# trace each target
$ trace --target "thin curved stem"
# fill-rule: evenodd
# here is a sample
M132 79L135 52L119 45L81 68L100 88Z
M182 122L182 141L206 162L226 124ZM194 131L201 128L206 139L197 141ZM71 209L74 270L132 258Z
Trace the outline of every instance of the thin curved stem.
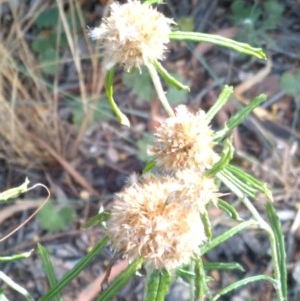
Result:
M234 185L220 172L217 176L225 185L241 199L243 203L247 208L258 223L261 229L265 230L269 238L271 251L271 254L274 267L274 278L277 282L277 287L275 287L277 297L278 301L286 301L283 295L280 278L281 278L279 264L279 257L276 246L276 239L272 229L264 220L256 209L247 197L243 193L243 192Z
M175 114L167 99L161 83L160 79L156 70L152 63L150 63L145 66L147 67L153 83L156 91L161 102L163 106L167 113L170 117L175 116Z

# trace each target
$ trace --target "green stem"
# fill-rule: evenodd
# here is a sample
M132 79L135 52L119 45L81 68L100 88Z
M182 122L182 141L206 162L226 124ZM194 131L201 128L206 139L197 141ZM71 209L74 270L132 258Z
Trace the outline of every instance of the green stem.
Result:
M160 80L157 72L153 64L150 63L145 66L147 67L153 83L156 91L161 102L168 115L171 117L175 116L174 112L167 99Z
M28 291L15 282L5 274L1 271L0 272L0 279L4 282L11 288L16 291L20 294L25 297L27 301L34 301L33 297L32 297Z
M269 238L271 251L271 254L274 267L274 278L277 282L277 287L275 287L277 297L278 301L286 301L283 295L280 278L281 278L280 272L279 261L279 257L276 246L276 239L271 227L264 220L250 201L243 193L243 192L234 185L220 172L216 175L225 185L241 199L243 203L247 208L258 223L261 229L265 230Z
M119 122L123 125L130 127L130 123L126 115L121 112L121 111L115 102L113 96L113 81L116 67L113 67L113 68L107 71L105 81L105 88L107 97L110 105L112 109L116 115Z

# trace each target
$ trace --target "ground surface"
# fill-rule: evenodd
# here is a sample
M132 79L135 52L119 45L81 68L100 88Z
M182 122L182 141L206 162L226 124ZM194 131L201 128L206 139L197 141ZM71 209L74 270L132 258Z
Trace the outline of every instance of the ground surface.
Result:
M76 218L56 232L51 231L56 221L46 227L37 217L0 245L1 255L6 256L36 248L37 242L42 243L50 252L57 278L61 277L80 260L103 235L98 226L82 231L81 226L103 206L108 209L114 194L120 190L132 172L140 173L145 165L146 133L154 129L157 118L163 114L156 99L147 93L135 93L119 69L115 81L115 97L131 120L132 126L129 130L117 124L106 103L103 89L104 71L100 63L99 52L86 35L86 25L95 26L106 9L105 1L62 1L57 0L55 5L50 1L1 1L1 43L0 100L0 148L1 159L0 178L1 190L21 184L27 175L33 184L40 182L48 186L57 210L65 206L73 208ZM286 241L290 300L299 300L299 284L300 233L299 210L300 188L300 162L299 81L295 78L300 69L300 1L280 1L282 7L265 7L266 1L240 1L243 5L233 9L230 1L173 1L168 3L160 9L176 20L185 30L195 30L239 39L265 49L269 61L261 61L237 54L228 50L202 44L171 43L165 67L182 78L192 88L189 95L174 95L174 106L178 98L193 110L210 108L224 84L235 85L235 95L217 117L213 125L218 128L242 105L260 93L268 93L268 101L232 134L237 154L233 162L268 183L274 193L275 205L284 230ZM211 290L216 290L242 277L263 273L270 274L272 270L268 243L263 232L252 230L238 235L207 256L208 261L237 261L245 267L245 273L230 273L212 272L211 276L215 279ZM102 277L114 255L108 248L63 292L64 300L88 301L98 294ZM47 194L43 188L39 187L10 204L0 205L1 237L13 230L40 206ZM1 265L1 270L30 291L37 299L47 291L47 283L38 257L34 254L30 259ZM259 283L242 289L221 300L274 300L271 284ZM120 294L116 300L141 300L143 293L143 282L137 277ZM231 227L231 222L217 210L211 210L211 218L215 235ZM187 300L188 292L182 284L176 283L166 300ZM228 200L234 202L244 218L248 215L235 199L228 195ZM281 81L285 73L291 78L287 88ZM15 293L9 291L10 300L24 300ZM264 214L263 201L257 199L256 206ZM65 17L71 24L69 28L61 21ZM48 219L55 213L51 211L41 219ZM116 268L116 274L122 269L122 261ZM276 18L276 8L283 11ZM136 89L144 91L145 83ZM84 12L85 20L81 15L75 12Z

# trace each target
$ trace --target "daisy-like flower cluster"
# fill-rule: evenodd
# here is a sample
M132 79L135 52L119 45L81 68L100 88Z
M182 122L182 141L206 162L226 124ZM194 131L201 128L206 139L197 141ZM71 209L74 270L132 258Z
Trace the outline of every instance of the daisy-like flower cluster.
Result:
M108 233L110 237L112 246L124 254L132 258L143 257L146 262L157 269L164 268L168 270L172 270L188 262L190 258L197 250L200 244L206 241L203 226L199 214L196 210L192 210L193 205L189 204L184 199L182 193L182 187L172 178L165 176L166 177L145 180L141 183L137 183L125 188L123 192L118 195L112 210L111 217L108 223Z
M187 263L199 250L199 246L207 241L202 221L200 215L206 211L206 206L210 203L216 204L219 196L218 189L213 178L206 177L204 173L216 160L216 154L213 149L213 133L205 117L205 113L200 111L193 115L185 106L181 105L176 109L174 117L170 117L162 121L155 134L156 139L150 151L163 171L160 175L147 176L138 181L127 185L121 193L117 194L108 225L108 234L111 239L112 246L122 254L132 258L143 257L146 263L157 269L173 270Z
M110 6L110 15L102 21L100 26L90 30L89 34L92 39L99 39L104 50L106 69L112 68L116 64L122 64L127 72L133 67L140 69L142 65L150 64L155 59L159 60L163 59L166 49L166 45L169 41L169 34L171 31L171 25L175 22L168 18L149 5L143 5L140 1L134 0L129 0L128 3L121 5L114 1Z
M214 144L213 139L213 133L206 119L205 112L201 110L195 114L191 113L185 105L179 105L176 109L175 117L170 117L163 121L155 134L156 140L155 144L149 149L149 154L157 158L157 163L167 171L176 172L181 169L195 168L202 173L206 169L211 167L216 160L216 155L213 149Z

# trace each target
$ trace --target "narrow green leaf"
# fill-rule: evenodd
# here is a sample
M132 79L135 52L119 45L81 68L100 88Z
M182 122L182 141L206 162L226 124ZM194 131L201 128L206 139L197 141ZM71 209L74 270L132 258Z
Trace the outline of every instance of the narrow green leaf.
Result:
M227 102L229 99L229 98L233 91L233 87L232 86L228 86L226 85L221 92L217 100L214 104L209 110L206 115L206 118L209 123L214 117Z
M56 279L53 267L48 250L40 244L38 242L38 254L42 262L43 271L44 271L47 277L50 288L53 288L57 283L57 279ZM62 301L62 297L61 297L60 293L56 293L58 294L53 298L57 301Z
M243 122L244 119L257 107L266 100L266 95L262 94L253 99L248 105L237 111L237 113L230 118L226 125L224 129L219 131L218 133L221 139L226 136L236 127Z
M205 270L228 270L226 271L235 270L244 271L244 269L239 263L233 262L228 263L216 262L207 262L202 264Z
M194 283L195 291L195 296L201 300L203 300L208 291L209 291L206 280L206 274L203 265L202 260L200 257L196 259L195 264L195 279Z
M228 188L232 190L232 186L234 186L240 190L244 195L244 196L248 196L254 199L257 193L257 190L246 183L241 179L240 179L230 171L226 168L218 173L217 176Z
M273 200L272 193L267 187L267 184L257 179L251 175L247 173L243 170L237 167L232 165L228 165L227 167L226 165L226 169L234 175L253 189L259 191L268 197L269 200Z
M171 280L171 276L169 272L165 270L160 271L156 270L154 270L151 274L147 283L147 285L145 297L144 301L164 301L165 295L167 294Z
M186 267L187 268L180 268L176 269L176 274L180 277L186 281L190 281L194 279L195 279L195 273Z
M157 160L153 159L148 162L147 163L143 170L143 174L149 172L154 168L156 167L156 161Z
M128 266L124 271L120 273L118 277L111 283L105 291L101 293L101 295L95 300L98 301L106 301L110 300L117 295L120 290L127 284L141 266L143 262L143 258L139 258L134 261L130 264Z
M284 237L280 221L278 217L275 209L271 202L267 202L266 205L266 209L268 217L269 220L276 239L276 247L278 256L277 261L277 263L273 262L273 264L278 264L279 266L280 271L280 275L278 275L280 279L282 294L284 296L285 300L288 300L287 295L287 277L286 256Z
M225 140L224 145L221 156L218 162L214 164L214 165L211 169L206 172L206 175L209 177L215 176L218 172L222 170L229 164L233 157L234 153L234 149L232 144L229 140Z
M226 213L228 216L237 221L242 221L242 220L239 215L235 208L232 205L225 201L221 199L219 199L217 205L218 208Z
M113 96L113 84L114 76L116 68L114 67L109 70L107 70L105 81L105 85L106 95L108 99L108 101L118 120L121 124L126 126L130 127L130 123L129 120L126 115L123 114L115 102Z
M144 4L150 5L155 4L159 4L163 3L163 0L147 0L142 3Z
M200 214L201 220L203 224L204 228L204 230L205 234L208 239L208 241L210 241L212 237L211 225L207 210L206 210Z
M83 224L81 228L84 229L86 229L95 225L98 225L102 223L103 222L107 221L110 216L111 215L107 212L101 212L91 218L84 224Z
M6 256L0 257L0 263L5 262L9 262L21 260L29 258L32 254L34 250L31 250L31 251L20 253L22 254L17 254L10 256Z
M220 235L214 238L208 243L205 244L200 247L200 256L204 255L206 253L210 250L221 244L235 235L239 232L247 228L257 225L257 223L253 220L249 220L244 222L243 222L231 228Z
M195 32L190 32L174 31L169 34L169 38L172 40L189 41L210 43L219 46L228 48L236 51L242 53L256 57L262 59L266 60L266 56L261 48L254 48L248 44L235 41L221 36L210 34L201 33Z
M219 299L222 296L230 292L239 288L252 282L261 281L267 281L271 282L276 288L277 283L274 279L266 275L257 275L255 276L249 277L235 282L232 284L222 289L218 294L213 297L211 301L215 301Z
M0 193L0 201L7 201L8 199L15 198L24 193L28 190L28 186L30 182L28 179L29 178L26 178L24 183L17 187L9 189L5 191Z
M157 60L154 60L153 63L154 66L158 72L163 78L166 82L175 87L179 90L185 90L190 91L190 90L189 86L185 85L180 82L165 69Z
M77 262L76 266L67 273L65 275L60 281L41 298L40 301L45 301L50 300L55 296L67 285L76 277L79 275L82 270L86 268L86 267L101 251L106 245L108 241L108 237L105 236L100 242L96 244L92 250L78 263Z

